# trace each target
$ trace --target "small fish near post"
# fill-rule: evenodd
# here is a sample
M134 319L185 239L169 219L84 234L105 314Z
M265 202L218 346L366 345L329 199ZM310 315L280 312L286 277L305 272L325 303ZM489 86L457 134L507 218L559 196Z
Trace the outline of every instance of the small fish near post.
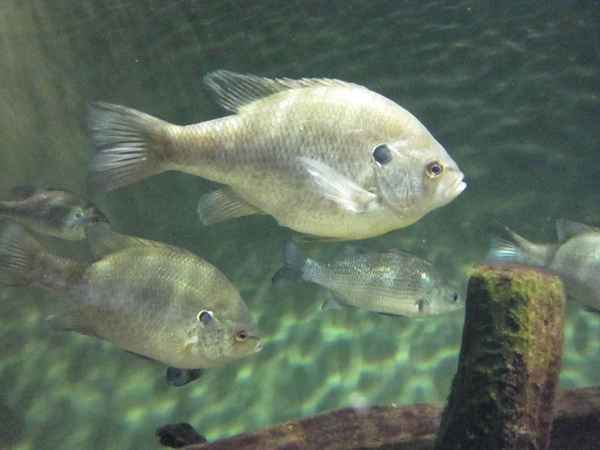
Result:
M516 266L483 266L476 269L470 278L467 297L465 323L458 368L436 439L435 450L546 450L550 443L554 399L557 388L562 355L564 308L564 293L562 284L558 277L535 269Z

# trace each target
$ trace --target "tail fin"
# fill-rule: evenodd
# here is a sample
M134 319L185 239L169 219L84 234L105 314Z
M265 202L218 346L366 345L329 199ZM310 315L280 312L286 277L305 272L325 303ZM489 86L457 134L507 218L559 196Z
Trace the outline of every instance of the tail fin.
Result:
M48 253L44 247L20 225L11 224L0 230L0 284L10 286L22 286L35 285L53 290L61 290L67 287L75 274L81 274L81 269L77 263Z
M504 231L508 238L494 237L492 239L489 251L485 259L489 263L512 263L543 267L548 264L555 249L552 245L539 244L533 243L516 233L507 227L504 227Z
M283 251L284 261L284 266L275 273L272 279L273 284L277 285L283 283L283 280L293 280L295 281L303 279L303 270L306 260L299 248L291 241L286 241Z
M90 165L92 187L105 191L113 190L136 182L165 170L164 149L168 142L167 132L169 123L139 111L118 105L100 102L91 105L89 115L89 125L91 138L96 151Z

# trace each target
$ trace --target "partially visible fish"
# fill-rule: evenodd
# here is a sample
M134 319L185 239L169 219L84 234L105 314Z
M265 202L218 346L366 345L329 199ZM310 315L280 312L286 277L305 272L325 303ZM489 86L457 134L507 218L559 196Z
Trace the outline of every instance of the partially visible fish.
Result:
M285 244L284 253L285 266L272 277L275 284L284 279L308 281L329 288L334 296L323 305L323 309L337 308L343 305L356 307L379 313L412 317L434 315L458 310L464 307L464 295L441 276L431 263L408 253L400 251L372 252L338 257L328 262L321 262L303 256L299 249L292 241Z
M490 263L515 263L544 268L549 271L561 277L565 287L567 297L589 310L600 313L600 229L594 227L560 218L556 223L556 229L558 237L558 243L537 243L531 242L507 227L505 231L508 237L494 237L486 261Z
M83 240L86 236L85 231L88 226L96 223L108 221L102 212L90 202L85 200L78 195L69 191L53 189L41 189L28 186L19 186L12 190L13 200L0 201L0 217L8 218L19 223L36 232L67 240Z
M195 369L221 366L229 361L256 353L262 348L262 343L250 314L238 291L218 269L186 250L158 242L122 235L111 231L107 224L99 224L89 230L88 239L98 260L90 265L84 264L49 253L39 242L19 225L11 224L0 232L0 283L5 285L36 286L58 294L64 300L62 311L49 317L50 325L57 329L75 332L104 339L129 352L181 369Z
M360 85L332 79L270 79L224 71L207 74L205 81L223 106L234 114L218 119L185 126L179 126L123 106L105 103L93 104L90 115L90 133L96 152L90 164L92 183L101 190L116 189L165 171L177 170L209 179L226 186L202 197L198 205L198 214L205 225L254 214L271 214L280 224L305 234L336 239L361 239L379 235L413 224L430 211L448 204L466 188L463 174L453 159L417 118L396 103Z

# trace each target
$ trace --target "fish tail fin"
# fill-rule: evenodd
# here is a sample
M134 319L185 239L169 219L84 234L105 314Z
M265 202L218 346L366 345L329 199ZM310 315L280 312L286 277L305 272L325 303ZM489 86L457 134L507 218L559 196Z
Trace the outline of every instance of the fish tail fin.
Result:
M503 227L506 237L496 236L492 237L490 248L486 257L485 261L489 263L506 263L523 264L532 266L543 267L547 265L552 254L553 246L541 244L537 244L529 241L507 227Z
M89 126L91 139L95 149L95 153L90 164L91 182L93 187L103 191L110 191L139 181L147 177L158 174L166 170L168 162L165 158L165 149L172 143L169 134L169 129L172 125L167 122L136 110L119 105L101 102L91 104L89 112Z
M297 281L303 279L303 271L306 261L306 259L298 246L291 241L286 241L283 250L284 263L283 267L276 272L273 277L272 282L277 285L282 283L285 280Z
M39 242L20 225L11 223L0 231L0 284L7 286L25 286L34 285L52 290L61 290L67 287L74 274L80 272L78 264L66 259L50 254L44 246Z

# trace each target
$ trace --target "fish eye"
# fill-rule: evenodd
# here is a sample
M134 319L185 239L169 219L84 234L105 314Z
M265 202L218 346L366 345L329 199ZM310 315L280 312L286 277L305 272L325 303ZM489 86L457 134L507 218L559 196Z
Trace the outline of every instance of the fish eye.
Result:
M444 169L444 166L440 163L436 161L429 163L426 167L426 174L431 178L435 178L439 176L443 173Z
M74 216L76 219L80 219L84 217L84 212L81 210L76 210L74 214Z
M207 325L212 322L212 321L214 317L213 312L208 310L201 310L197 315L196 317L197 321L201 322L202 324Z
M248 334L246 330L241 330L237 332L235 338L238 342L243 342L248 338Z
M452 296L452 300L453 302L457 302L458 300L458 295L457 293L453 293Z
M390 150L387 145L382 144L375 147L372 153L374 160L380 165L385 165L389 163L392 159L392 154Z
M418 313L422 313L424 310L425 304L425 300L419 300L417 303L417 305Z

